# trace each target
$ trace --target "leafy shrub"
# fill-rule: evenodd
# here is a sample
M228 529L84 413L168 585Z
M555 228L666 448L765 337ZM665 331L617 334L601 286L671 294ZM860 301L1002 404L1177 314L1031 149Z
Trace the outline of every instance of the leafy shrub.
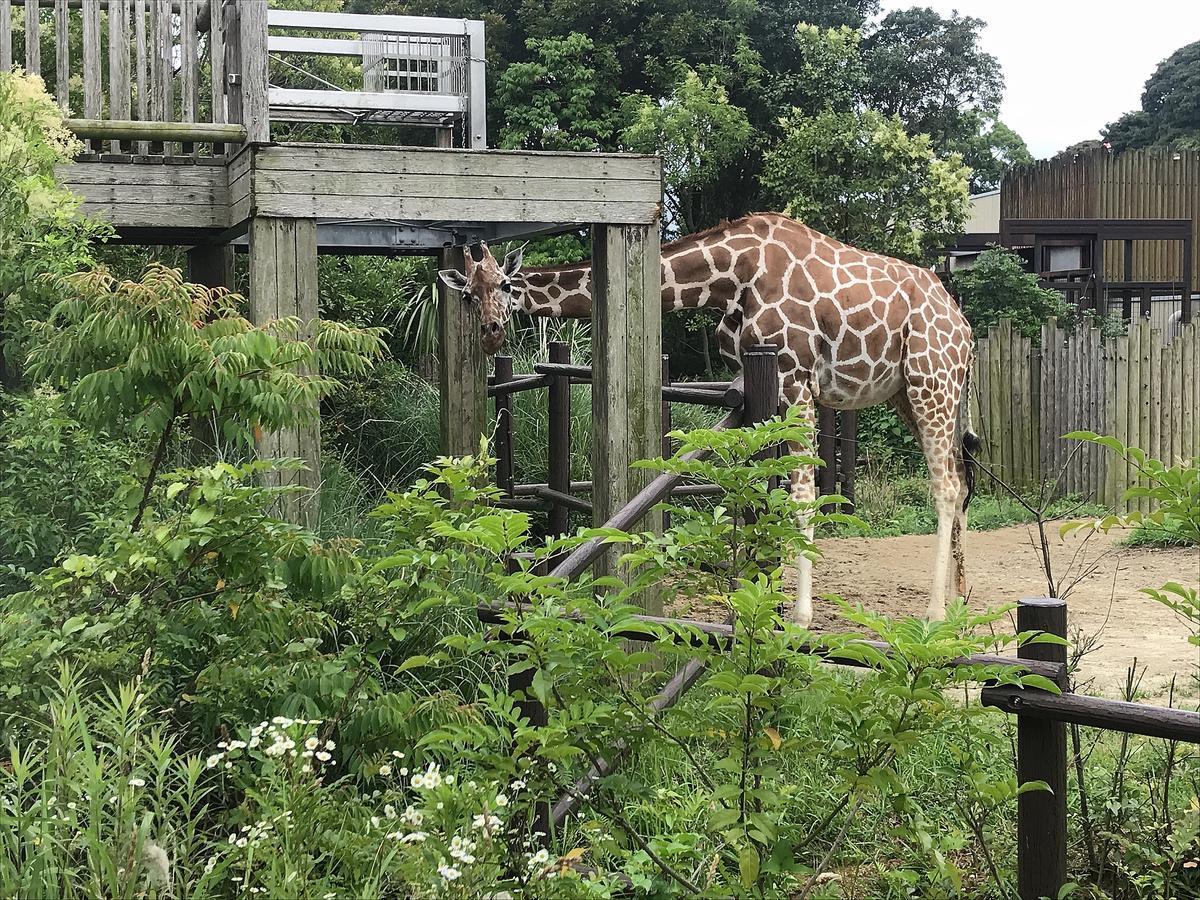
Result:
M27 574L41 571L69 551L92 552L100 541L107 519L128 513L131 494L138 488L130 473L136 460L144 454L136 441L114 440L92 430L67 412L61 395L42 388L27 396L0 395L0 563L7 568L0 572L0 595L25 583Z

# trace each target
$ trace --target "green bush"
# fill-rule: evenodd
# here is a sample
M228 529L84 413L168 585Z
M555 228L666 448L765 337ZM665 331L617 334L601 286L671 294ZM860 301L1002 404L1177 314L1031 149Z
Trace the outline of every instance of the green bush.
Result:
M27 396L0 395L0 594L9 593L68 552L92 552L97 546L109 520L130 513L130 500L138 486L132 474L135 463L145 452L136 440L114 439L88 428L64 408L63 396L42 388Z

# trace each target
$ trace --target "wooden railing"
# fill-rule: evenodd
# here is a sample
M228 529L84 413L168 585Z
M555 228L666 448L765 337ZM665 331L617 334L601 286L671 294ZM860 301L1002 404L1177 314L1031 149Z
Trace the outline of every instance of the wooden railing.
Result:
M458 126L463 146L484 147L483 24L477 21L268 11L267 0L0 0L0 71L16 66L41 76L74 130L94 152L221 156L230 145L271 140L270 119L314 122L425 125L444 130L447 144ZM330 55L358 57L362 78L350 88L323 80L305 69L305 61ZM303 86L272 87L271 72L278 70L284 82L304 81Z

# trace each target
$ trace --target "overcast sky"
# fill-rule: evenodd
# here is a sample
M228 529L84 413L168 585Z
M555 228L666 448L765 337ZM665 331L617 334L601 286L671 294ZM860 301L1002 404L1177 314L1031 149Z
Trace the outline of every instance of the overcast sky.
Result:
M1200 0L956 0L882 0L882 11L928 5L945 16L954 10L987 21L982 37L983 47L1000 61L1007 82L1001 118L1024 138L1034 156L1042 159L1080 140L1098 137L1100 129L1127 111L1139 108L1142 86L1160 61L1185 44L1200 40Z

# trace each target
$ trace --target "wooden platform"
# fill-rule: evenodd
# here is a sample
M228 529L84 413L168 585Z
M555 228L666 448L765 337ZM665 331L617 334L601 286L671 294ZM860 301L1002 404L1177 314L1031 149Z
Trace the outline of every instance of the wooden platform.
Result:
M351 252L367 252L373 239L380 242L380 252L433 252L464 237L500 237L594 224L648 224L657 220L661 191L660 164L656 157L615 154L554 153L325 144L285 143L247 146L231 158L98 156L59 169L64 184L84 199L84 211L112 222L124 239L155 244L224 243L246 233L253 217L313 218L327 238L318 242L336 251L338 226L359 226ZM361 228L382 223L408 227L401 239L371 236L379 230Z

